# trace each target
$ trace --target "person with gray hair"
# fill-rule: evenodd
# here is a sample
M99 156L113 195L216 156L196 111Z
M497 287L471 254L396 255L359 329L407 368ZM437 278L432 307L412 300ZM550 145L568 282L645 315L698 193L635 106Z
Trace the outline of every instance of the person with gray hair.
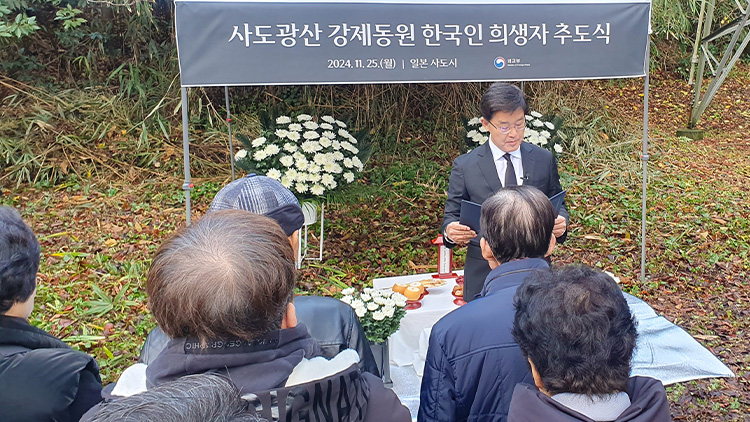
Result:
M112 397L124 397L139 393L189 375L213 372L227 376L254 410L268 420L305 421L384 421L405 422L411 420L409 413L392 391L385 388L381 379L358 368L358 354L353 350L345 350L329 360L322 356L320 345L297 320L294 299L296 276L293 251L285 232L271 218L240 210L219 210L208 214L192 225L178 231L157 250L148 273L146 288L150 309L159 326L170 339L166 348L149 365L137 364L124 371L111 393Z
M298 319L307 326L311 336L319 342L323 355L327 358L333 358L343 350L352 349L358 352L360 369L378 376L380 372L368 343L363 329L356 315L350 306L334 298L317 296L299 296L294 300ZM208 212L210 213L221 210L242 210L264 215L274 220L281 227L295 251L296 258L299 245L299 233L304 221L302 210L294 194L277 181L268 177L251 174L227 184L215 195ZM148 334L138 362L148 364L165 348L168 339L158 327Z
M149 422L153 421L164 422L269 422L265 419L259 418L255 411L248 409L248 402L241 398L238 390L230 380L217 374L206 373L186 376L142 393L111 402L98 405L90 410L81 420L81 422Z
M544 258L551 253L556 241L553 231L556 217L551 203L544 193L529 185L505 187L488 198L482 205L480 221L481 238L479 243L482 255L488 262L491 270L477 299L448 314L434 325L431 332L421 387L418 422L476 420L502 422L506 421L513 389L518 382L532 380L529 368L511 333L514 318L513 297L518 286L536 269L550 268Z
M94 358L86 354L75 350L50 334L31 325L28 319L33 310L37 286L37 276L40 260L40 246L34 234L14 208L0 206L0 410L0 418L5 422L46 421L77 421L90 408L101 401L101 383L98 366Z

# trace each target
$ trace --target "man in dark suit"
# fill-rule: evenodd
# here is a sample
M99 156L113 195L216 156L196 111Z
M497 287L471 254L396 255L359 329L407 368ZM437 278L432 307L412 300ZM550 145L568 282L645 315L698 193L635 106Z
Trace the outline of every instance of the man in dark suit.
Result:
M472 229L459 223L461 203L464 199L480 204L502 187L517 185L532 185L550 197L562 191L555 159L551 152L523 141L526 121L525 116L528 108L522 91L514 85L495 82L484 95L481 101L482 124L490 133L490 141L455 159L450 177L442 230L447 247L468 245L464 277L464 300L471 301L479 293L490 270L488 263L482 256L477 235ZM560 244L566 239L569 214L564 203L555 221L553 233Z

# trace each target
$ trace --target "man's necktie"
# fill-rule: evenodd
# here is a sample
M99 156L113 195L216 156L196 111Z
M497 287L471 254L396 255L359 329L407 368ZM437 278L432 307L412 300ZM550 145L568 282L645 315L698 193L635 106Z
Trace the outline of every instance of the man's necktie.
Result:
M517 180L515 171L514 167L512 163L511 156L508 152L503 157L507 162L504 187L513 186L517 186Z

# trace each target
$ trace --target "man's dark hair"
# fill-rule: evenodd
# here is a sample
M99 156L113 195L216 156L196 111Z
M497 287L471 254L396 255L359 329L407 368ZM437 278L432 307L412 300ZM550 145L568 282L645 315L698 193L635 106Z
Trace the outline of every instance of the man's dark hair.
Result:
M544 257L549 247L554 226L555 214L551 203L547 197L538 189L528 185L504 187L482 203L481 212L480 231L482 236L488 244L496 260L501 264L512 260L526 258Z
M635 321L624 297L614 280L606 274L583 265L573 265L555 269L536 272L527 278L517 291L514 300L516 311L512 333L522 352L534 364L547 392L552 395L564 392L583 394L591 396L611 394L626 391L631 367L630 363L637 337Z
M247 402L240 397L238 389L231 381L219 375L207 373L198 375L188 375L141 393L102 404L99 411L89 417L84 417L83 422L146 422L150 421L173 422L266 422L256 415L254 411L248 410Z
M196 223L177 232L157 250L147 277L147 291L150 308L159 326L171 338L196 337L201 341L236 338L252 340L279 328L288 303L292 300L296 276L293 251L286 235L275 221L267 217L241 210L222 210L207 214Z
M2 206L0 210L0 314L4 314L16 303L21 303L27 301L36 288L36 280L40 259L40 246L33 232L24 222L17 211L12 208Z
M517 86L510 84L497 82L491 85L482 97L480 104L481 114L487 121L491 120L496 112L501 112L512 113L519 109L527 113L528 107L522 90Z

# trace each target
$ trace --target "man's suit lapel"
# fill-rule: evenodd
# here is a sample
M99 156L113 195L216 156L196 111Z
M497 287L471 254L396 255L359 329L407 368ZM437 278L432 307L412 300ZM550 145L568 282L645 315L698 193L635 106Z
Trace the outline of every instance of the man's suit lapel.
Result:
M479 147L478 156L478 165L483 175L493 192L495 192L502 188L502 185L497 174L497 169L493 159L489 144L488 140L485 144Z
M522 142L521 147L521 154L523 170L523 184L526 184L535 168L534 163L535 159L533 150L529 144L525 142Z

